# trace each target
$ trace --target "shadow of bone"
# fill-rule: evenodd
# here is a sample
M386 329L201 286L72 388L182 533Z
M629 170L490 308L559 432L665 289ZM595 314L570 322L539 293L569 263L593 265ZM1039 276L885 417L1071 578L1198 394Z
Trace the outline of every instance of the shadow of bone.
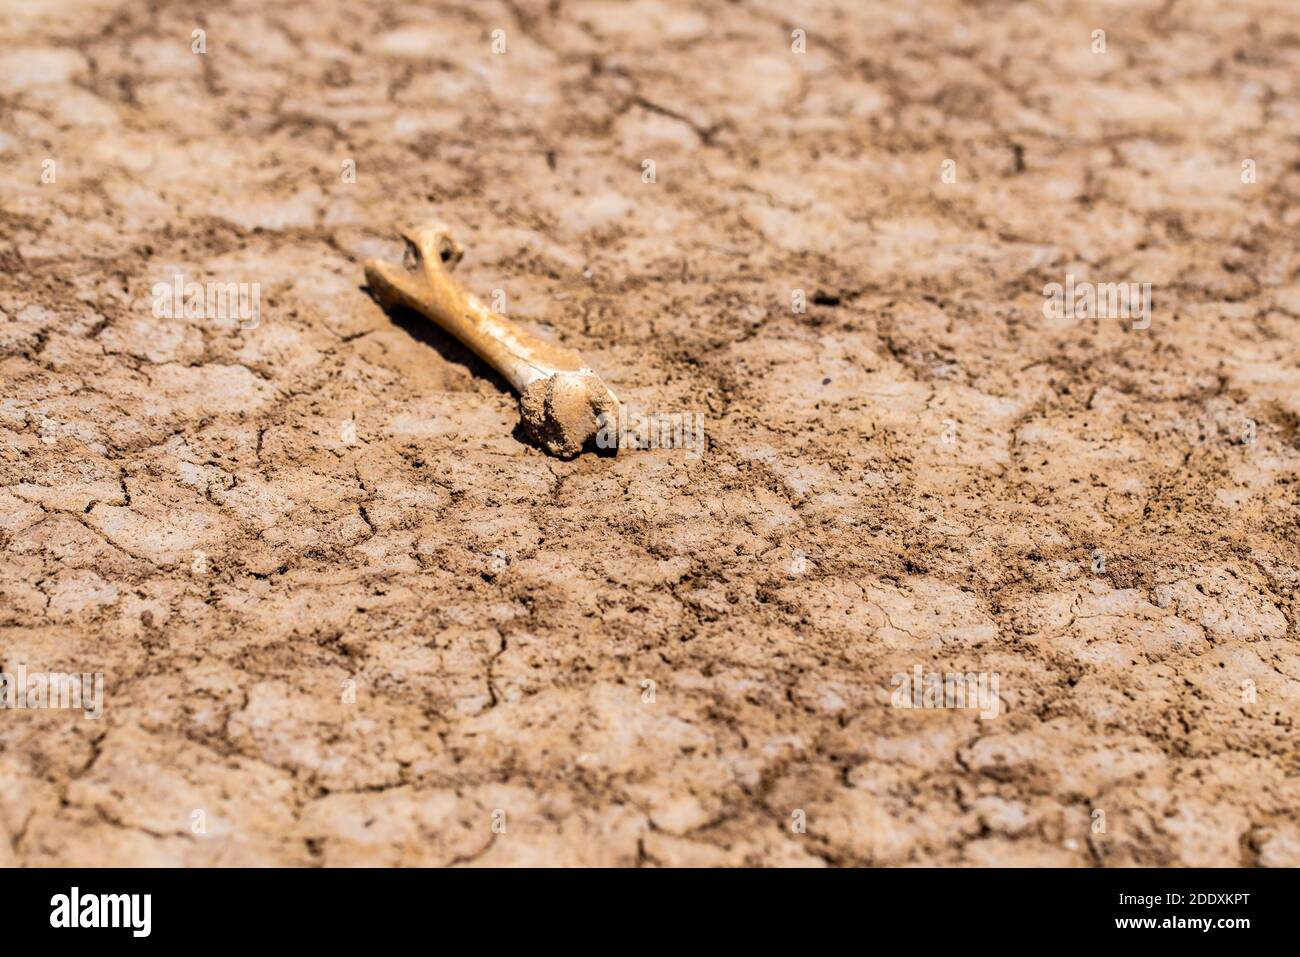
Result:
M475 380L488 382L499 392L513 398L515 393L509 382L487 363L431 320L414 310L400 306L384 310L394 325L415 340L433 349L448 364L465 368ZM362 291L372 298L380 308L384 308L369 286L361 286Z

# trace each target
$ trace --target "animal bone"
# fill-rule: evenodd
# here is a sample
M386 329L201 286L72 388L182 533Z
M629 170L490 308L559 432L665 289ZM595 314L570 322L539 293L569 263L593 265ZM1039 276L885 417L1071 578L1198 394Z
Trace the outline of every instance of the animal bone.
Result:
M543 340L491 310L457 283L450 273L465 253L444 224L435 223L402 232L409 248L404 266L369 258L364 265L367 283L384 309L402 306L423 314L466 346L500 373L519 394L520 413L525 432L550 453L567 459L579 453L606 420L618 421L619 402L612 392L574 350Z

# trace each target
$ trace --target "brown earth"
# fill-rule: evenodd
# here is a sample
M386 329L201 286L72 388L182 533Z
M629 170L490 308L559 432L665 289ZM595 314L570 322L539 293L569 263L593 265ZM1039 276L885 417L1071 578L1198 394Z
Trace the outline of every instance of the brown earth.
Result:
M829 864L1300 865L1297 610L1300 449L1300 13L1292 0L1113 3L464 2L72 0L0 7L0 661L6 671L105 673L104 716L48 708L0 712L0 864ZM496 376L417 317L387 315L362 289L362 259L401 256L396 230L430 216L454 223L468 252L457 274L481 297L585 355L626 403L648 411L703 413L708 448L551 458L518 438L516 402ZM1153 284L1152 321L1047 318L1043 286L1067 278ZM916 669L997 677L1001 711L891 708L895 675ZM154 316L154 284L187 281L260 284L260 318Z

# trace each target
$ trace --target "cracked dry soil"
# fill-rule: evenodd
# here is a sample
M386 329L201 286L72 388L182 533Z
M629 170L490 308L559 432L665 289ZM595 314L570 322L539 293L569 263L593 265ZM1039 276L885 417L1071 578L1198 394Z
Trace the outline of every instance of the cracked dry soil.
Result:
M104 717L54 710L0 711L0 865L664 864L1300 865L1297 632L1300 284L1300 15L1290 0L1111 3L468 2L71 0L0 5L0 655L5 670L104 672ZM457 275L483 299L502 289L511 316L581 351L628 404L705 414L708 447L555 460L517 439L515 399L477 360L418 318L386 315L362 289L361 260L401 257L396 230L429 214L456 223L468 253ZM1045 318L1042 288L1067 277L1153 283L1152 324ZM1002 713L891 708L891 676L915 668L999 675ZM188 280L261 284L261 322L154 317L150 289L179 272Z

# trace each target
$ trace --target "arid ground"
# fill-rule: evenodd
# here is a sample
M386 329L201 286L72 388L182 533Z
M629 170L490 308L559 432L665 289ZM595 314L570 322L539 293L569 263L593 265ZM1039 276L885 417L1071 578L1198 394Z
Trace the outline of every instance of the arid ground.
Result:
M0 656L5 674L103 673L102 715L34 705L0 711L0 865L1300 865L1300 527L1300 11L1292 0L1087 2L405 2L382 0L3 0L0 24ZM706 446L552 458L522 439L509 387L463 348L416 315L388 315L363 288L365 257L401 258L397 230L433 217L452 223L468 252L456 275L514 319L581 352L632 409L703 417ZM1045 286L1149 282L1149 315L1051 315ZM258 291L257 318L159 305L174 277ZM898 675L961 675L992 691L995 715L941 695L900 708Z

